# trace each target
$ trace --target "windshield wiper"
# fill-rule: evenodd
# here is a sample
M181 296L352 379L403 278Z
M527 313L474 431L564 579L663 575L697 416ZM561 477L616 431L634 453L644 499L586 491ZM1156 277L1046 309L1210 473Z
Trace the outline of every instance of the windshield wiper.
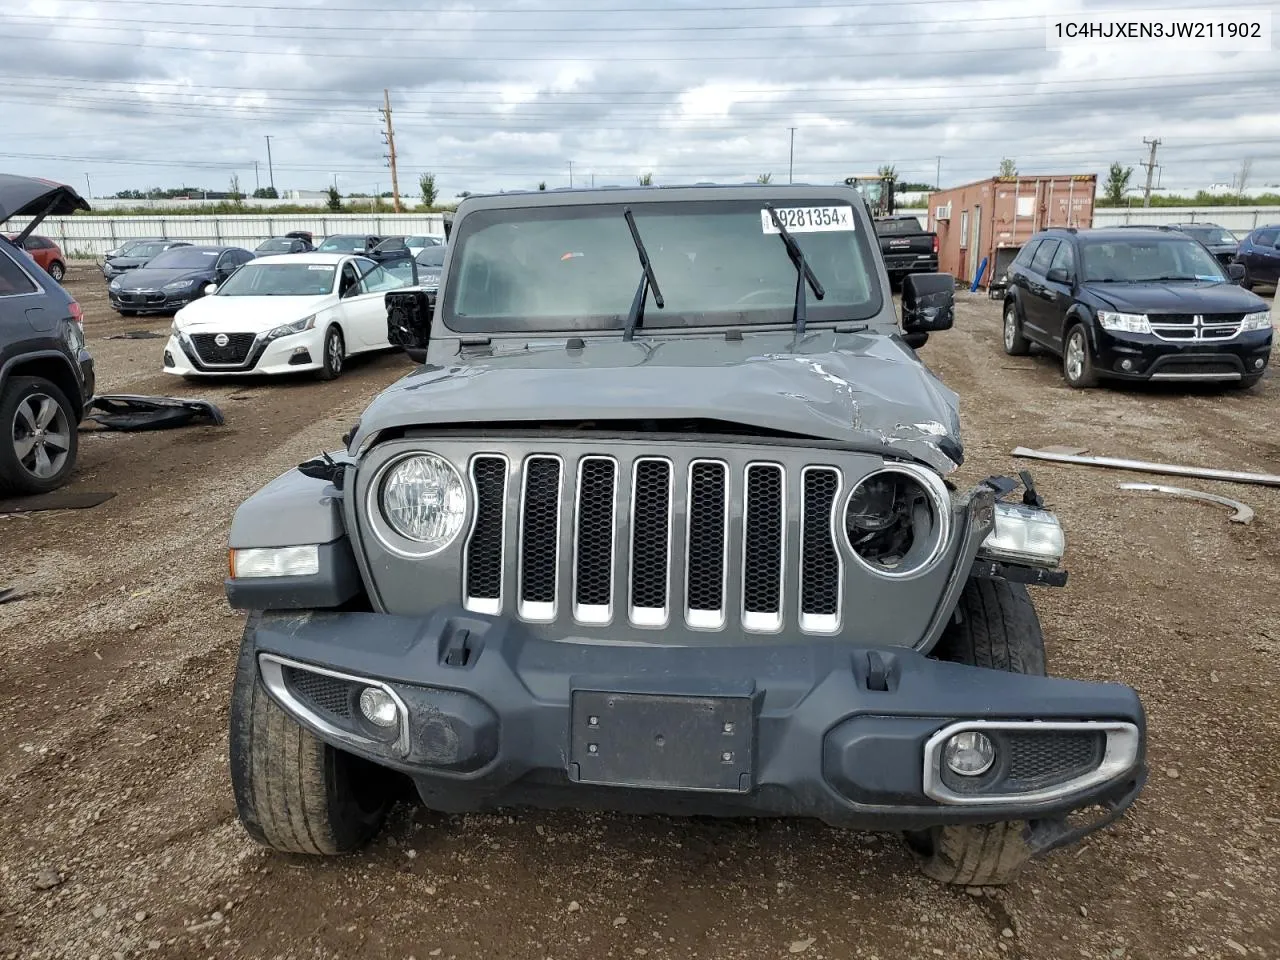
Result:
M819 301L825 298L825 290L806 262L803 252L794 238L783 224L772 204L766 204L766 208L779 232L791 260L797 271L797 287L793 313L793 324L797 337L804 335L807 318L807 300L805 286L807 281Z
M631 209L627 207L622 211L628 226L642 266L642 276L625 322L623 340L628 341L633 340L634 330L642 324L645 302L648 291L652 288L655 305L662 310L665 305L646 249L638 231Z

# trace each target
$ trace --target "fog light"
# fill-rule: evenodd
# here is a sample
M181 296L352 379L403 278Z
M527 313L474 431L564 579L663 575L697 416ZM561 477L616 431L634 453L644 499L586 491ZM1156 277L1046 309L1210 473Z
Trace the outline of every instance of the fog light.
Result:
M1262 369L1266 361L1262 358L1256 358L1253 363L1254 369Z
M1131 371L1134 366L1133 361L1129 359L1124 359L1120 365L1121 369L1125 371Z
M398 718L398 706L392 697L383 689L376 687L366 687L361 693L359 699L359 707L365 718L377 726L385 728L390 728L396 725Z
M954 773L964 776L978 776L989 770L995 760L995 748L991 741L985 734L975 731L967 731L952 736L945 744L943 758L948 768ZM363 709L363 696L361 703Z

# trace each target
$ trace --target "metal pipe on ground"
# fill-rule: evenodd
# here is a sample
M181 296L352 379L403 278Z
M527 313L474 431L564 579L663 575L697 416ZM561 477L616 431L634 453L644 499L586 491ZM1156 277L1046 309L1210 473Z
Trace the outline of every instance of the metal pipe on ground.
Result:
M1191 477L1247 484L1280 487L1280 475L1243 472L1158 463L1120 458L1076 455L1037 450L1017 446L1012 452L1012 456L1046 461L1084 465L1148 473Z

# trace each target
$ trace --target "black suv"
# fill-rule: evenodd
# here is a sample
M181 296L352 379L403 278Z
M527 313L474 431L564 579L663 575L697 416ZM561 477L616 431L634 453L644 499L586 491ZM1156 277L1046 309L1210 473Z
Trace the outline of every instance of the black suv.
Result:
M1176 230L1121 228L1082 230L1059 228L1037 233L1022 249L1010 268L1004 309L1003 338L1006 353L1024 356L1033 343L1063 357L1063 374L1070 387L1090 387L1100 379L1219 381L1247 389L1261 378L1269 359L1273 336L1267 302L1237 285L1244 273L1239 264L1224 268L1201 243Z
M19 246L46 214L66 214L90 207L71 188L28 178L0 174L0 223L11 217L34 217L14 242L0 236L0 495L44 493L63 485L74 468L77 451L77 427L94 389L93 359L85 347L81 310L77 302Z

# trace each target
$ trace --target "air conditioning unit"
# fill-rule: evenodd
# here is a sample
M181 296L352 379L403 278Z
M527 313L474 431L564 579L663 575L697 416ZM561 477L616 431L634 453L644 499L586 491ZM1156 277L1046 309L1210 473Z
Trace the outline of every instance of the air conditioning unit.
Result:
M939 205L935 207L934 215L934 219L940 221L949 221L951 217L951 202L944 205Z

